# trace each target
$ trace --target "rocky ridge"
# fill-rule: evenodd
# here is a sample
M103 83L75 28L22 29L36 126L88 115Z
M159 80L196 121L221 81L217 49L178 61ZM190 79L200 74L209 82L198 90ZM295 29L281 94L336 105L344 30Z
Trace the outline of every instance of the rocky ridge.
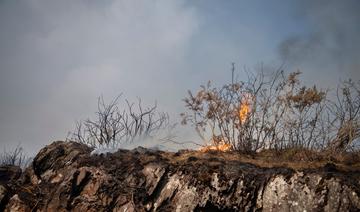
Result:
M211 152L194 154L190 151L184 151L173 153L137 148L133 150L120 150L113 154L90 155L92 149L80 143L58 141L47 146L40 151L34 159L32 165L22 172L18 167L0 167L0 211L133 211L360 211L360 171L343 171L337 170L336 166L330 164L320 169L308 169L296 170L285 167L260 167L253 164L223 157L227 153Z

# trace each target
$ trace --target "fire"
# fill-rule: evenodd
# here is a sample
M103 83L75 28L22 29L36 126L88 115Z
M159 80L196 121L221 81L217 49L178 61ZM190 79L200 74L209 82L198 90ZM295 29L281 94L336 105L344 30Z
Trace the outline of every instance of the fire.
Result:
M204 152L213 151L219 151L226 152L231 150L231 145L229 144L224 143L224 144L215 145L211 145L203 147L198 151Z
M246 95L243 97L245 97L243 101L241 103L239 107L239 115L238 113L240 122L242 124L246 121L251 110L251 103L250 105L251 100L251 96L250 95Z
M219 151L226 152L231 150L231 145L227 142L224 141L221 137L222 136L214 136L212 140L212 145L208 145L203 147L198 150L202 152L215 151ZM253 97L249 94L245 94L247 95L244 95L243 99L239 106L238 111L239 122L243 125L248 118L249 114L251 111L251 104Z
M225 142L221 137L222 136L213 136L212 142L210 142L214 145L208 145L203 147L198 150L202 152L215 151L219 151L226 152L231 150L231 146L230 144Z

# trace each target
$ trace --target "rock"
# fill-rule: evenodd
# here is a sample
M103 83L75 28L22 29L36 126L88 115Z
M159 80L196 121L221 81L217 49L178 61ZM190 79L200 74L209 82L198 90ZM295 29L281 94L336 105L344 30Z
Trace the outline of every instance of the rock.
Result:
M1 166L0 169L0 211L3 211L8 203L12 193L12 185L16 183L19 178L21 177L22 171L20 167L11 165L7 165L5 166Z
M31 211L31 209L21 200L17 194L16 194L9 200L8 207L6 207L5 212L24 212Z
M154 191L157 187L166 170L165 167L158 164L150 164L146 166L145 166L142 172L144 175L146 179L146 183L145 188L147 192L148 195L152 195Z
M91 155L91 149L84 145L72 142L56 142L43 148L34 159L33 165L18 176L18 171L3 171L6 185L0 187L0 200L5 211L143 211L267 211L360 211L360 172L355 170L347 172L341 171L334 165L327 165L320 169L295 170L288 168L263 168L236 160L229 160L216 153L191 153L191 151L172 153L138 148L134 150L122 150L104 155ZM23 180L13 181L18 178Z
M6 203L7 205L6 199L8 194L8 190L4 187L6 186L0 185L0 208L4 208L5 206Z
M13 181L18 179L21 175L22 171L20 167L18 166L7 165L5 166L0 166L0 182L1 184L5 184L9 182L9 181Z
M150 149L140 146L137 147L130 151L136 154L137 153L141 154L154 153L158 152L160 150L154 149L155 148Z
M337 170L336 165L332 163L326 163L324 167L323 168L325 171L330 172L336 172Z
M78 158L85 154L87 155L93 150L85 145L82 145L78 143L72 142L67 142L57 141L52 144L47 146L41 150L36 156L33 161L32 165L34 172L37 176L41 178L41 175L52 169L59 169L68 166Z

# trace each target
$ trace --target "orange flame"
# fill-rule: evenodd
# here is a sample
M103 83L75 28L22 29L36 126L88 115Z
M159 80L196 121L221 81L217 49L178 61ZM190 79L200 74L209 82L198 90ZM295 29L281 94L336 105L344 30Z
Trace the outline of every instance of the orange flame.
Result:
M231 150L231 146L230 144L225 142L221 136L213 136L212 141L211 140L212 145L208 145L203 147L198 150L202 152L215 151L220 151L224 152L229 151Z
M231 150L231 144L227 143L222 139L217 136L214 136L212 140L212 145L208 145L203 147L198 150L202 152L215 151L219 151L226 152ZM248 118L249 114L251 111L251 103L252 97L250 94L246 94L243 99L239 106L238 110L238 114L239 120L241 124L244 124L245 122Z
M251 97L252 96L248 95L243 96L245 97L243 101L241 103L239 107L239 115L238 113L240 122L242 124L246 121L251 110L251 105L250 103Z
M224 144L215 145L211 145L203 147L198 151L204 152L213 151L219 151L226 152L231 150L231 145L229 144L224 143Z

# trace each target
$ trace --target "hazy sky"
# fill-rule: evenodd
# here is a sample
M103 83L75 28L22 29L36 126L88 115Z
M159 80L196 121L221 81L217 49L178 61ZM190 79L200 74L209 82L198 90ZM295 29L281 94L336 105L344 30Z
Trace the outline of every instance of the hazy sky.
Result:
M340 79L352 78L360 81L360 1L356 0L300 0L296 1L224 0L126 0L63 0L59 1L41 0L0 0L0 148L5 147L9 149L20 143L28 152L32 153L54 140L62 140L74 127L75 121L92 116L96 109L97 97L103 94L107 100L122 92L126 98L141 97L146 104L152 104L156 99L160 109L169 112L175 122L179 120L179 113L185 109L182 101L188 89L195 89L201 84L209 80L220 84L230 79L231 62L236 62L239 80L244 77L241 67L246 66L255 69L261 62L270 69L284 63L287 71L301 70L304 74L304 79L309 83L316 83L326 86L332 85ZM193 133L180 128L178 129L181 139L193 139Z

